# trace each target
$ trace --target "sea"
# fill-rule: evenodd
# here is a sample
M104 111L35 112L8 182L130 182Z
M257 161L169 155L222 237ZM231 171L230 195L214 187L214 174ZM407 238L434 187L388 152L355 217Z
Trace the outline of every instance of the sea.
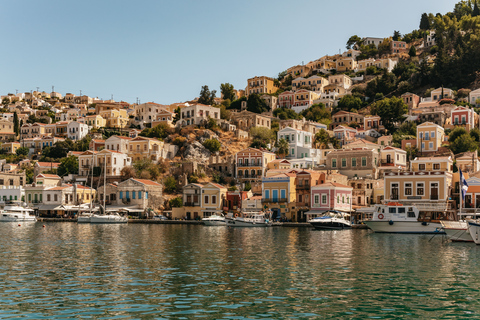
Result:
M480 319L480 247L470 243L450 243L441 235L414 235L376 234L368 230L317 231L311 228L280 227L250 228L209 227L198 225L143 224L100 225L37 222L28 224L0 223L0 319L290 319Z

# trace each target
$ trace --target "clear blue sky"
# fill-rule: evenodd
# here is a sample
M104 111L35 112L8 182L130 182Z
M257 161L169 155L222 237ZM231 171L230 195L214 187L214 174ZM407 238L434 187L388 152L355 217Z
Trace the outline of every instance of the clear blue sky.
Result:
M0 94L31 91L39 87L41 91L50 92L53 84L56 91L64 94L68 92L107 99L113 94L114 99L134 103L137 97L143 102L152 101L165 104L190 100L198 96L202 86L207 85L220 96L220 83L228 82L238 89L244 89L249 77L264 75L274 77L289 67L316 59L326 54L334 54L345 50L345 43L351 35L382 37L392 36L394 29L404 34L418 28L421 14L453 11L455 0L405 0L401 1L381 0L349 0L343 1L307 0L288 1L283 0L236 1L139 0L135 1L113 0L0 0L0 36L2 40L1 59Z

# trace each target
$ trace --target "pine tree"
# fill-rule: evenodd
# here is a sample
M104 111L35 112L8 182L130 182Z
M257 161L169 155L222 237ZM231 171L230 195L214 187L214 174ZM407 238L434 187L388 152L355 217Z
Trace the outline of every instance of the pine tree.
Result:
M430 23L430 21L428 17L427 13L423 13L421 17L420 26L418 27L422 30L429 30L431 28Z
M14 131L17 136L19 133L19 129L20 129L18 117L17 112L14 112L13 123L14 121Z
M475 1L474 4L474 6L472 14L473 17L480 15L480 10L478 6L477 1Z

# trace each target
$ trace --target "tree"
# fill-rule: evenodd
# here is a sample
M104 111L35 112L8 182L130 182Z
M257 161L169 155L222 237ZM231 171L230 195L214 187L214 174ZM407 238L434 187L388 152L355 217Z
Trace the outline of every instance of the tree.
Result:
M302 111L300 114L302 116L307 120L313 121L329 125L331 121L331 112L328 111L323 103L318 103L320 104L315 104L311 106L311 107L307 109Z
M183 207L183 198L181 197L177 197L169 200L169 206L172 208L176 207L179 208Z
M386 98L382 100L375 103L372 108L378 116L380 116L384 125L387 130L391 131L394 129L395 123L403 121L405 115L408 111L408 107L401 98L399 98L395 97L390 98Z
M251 127L249 133L253 140L256 141L262 142L261 146L262 145L265 145L269 143L273 140L275 139L275 135L273 131L272 130L265 127Z
M475 1L474 4L473 10L471 15L473 16L471 17L475 17L479 15L480 15L480 10L478 6L477 1Z
M410 57L416 57L417 52L416 51L416 47L413 45L412 45L409 50L409 53L408 53Z
M452 151L455 155L456 154L469 151L476 151L478 148L478 144L472 136L471 136L467 133L464 134L459 136L452 142L450 142L449 147Z
M16 150L16 154L19 156L21 155L28 156L29 150L27 147L21 147Z
M121 180L123 181L127 180L131 178L135 178L135 169L131 166L126 166L122 168L120 172Z
M273 114L281 120L293 119L297 120L301 118L299 116L294 110L283 107L281 107L274 110Z
M178 186L177 183L176 179L172 176L170 176L166 178L163 183L164 185L164 191L168 193L172 193L176 191Z
M175 115L174 115L172 123L175 124L176 124L179 119L180 121L180 117L181 109L180 107L177 107L174 112L175 112Z
M234 101L236 97L234 90L234 86L232 84L226 83L224 83L220 85L220 87L222 98L226 100L227 99L231 101Z
M213 105L215 101L216 94L216 90L214 90L210 91L207 85L203 85L201 90L199 100L198 98L198 103L200 104L209 105Z
M355 35L352 35L348 40L346 44L346 48L349 49L356 46L360 46L362 40L359 36Z
M401 33L399 31L395 30L394 29L393 38L392 36L393 41L400 41L401 37Z
M203 142L203 146L208 149L211 153L219 151L221 147L221 143L216 139L208 139Z
M16 135L18 135L20 131L19 120L18 121L18 116L17 112L14 112L13 123L14 121L14 131Z
M431 27L429 18L427 14L428 13L423 13L421 17L419 28L421 30L429 30Z
M247 110L256 113L261 113L269 111L269 107L264 99L263 99L257 94L251 94L248 96L247 103Z
M457 138L467 133L466 129L463 127L457 127L451 131L448 137L449 137L449 143L453 143Z
M288 154L289 148L289 143L283 138L281 138L281 139L277 141L277 155L284 157Z
M339 109L347 111L351 111L353 109L358 110L362 108L363 104L360 98L349 94L347 94L340 99L337 106Z
M378 46L378 53L380 56L390 54L392 50L391 47L392 40L389 38L384 38L384 39Z
M328 147L328 143L330 142L330 136L326 130L325 129L321 129L315 134L314 141L315 146L320 146L320 149L322 149L326 147Z
M170 135L174 133L174 129L169 127L166 123L161 123L159 124L153 128L146 128L139 134L142 136L153 138L163 139Z
M70 156L60 160L60 164L58 167L57 174L61 177L62 177L69 174L78 174L79 165L78 160L78 158L74 156Z

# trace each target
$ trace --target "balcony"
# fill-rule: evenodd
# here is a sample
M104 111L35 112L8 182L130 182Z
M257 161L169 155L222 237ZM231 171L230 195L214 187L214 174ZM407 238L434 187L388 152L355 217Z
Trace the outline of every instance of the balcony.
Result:
M386 166L395 166L395 163L391 160L381 160L380 163L381 165Z
M187 207L191 207L200 206L200 203L190 202L184 202L184 206Z
M262 202L265 203L272 203L287 202L287 198L275 198L273 199L262 199Z
M296 188L298 190L310 190L310 185L306 184L308 185L297 185Z
M237 167L260 167L263 165L256 163L239 163L238 162Z

